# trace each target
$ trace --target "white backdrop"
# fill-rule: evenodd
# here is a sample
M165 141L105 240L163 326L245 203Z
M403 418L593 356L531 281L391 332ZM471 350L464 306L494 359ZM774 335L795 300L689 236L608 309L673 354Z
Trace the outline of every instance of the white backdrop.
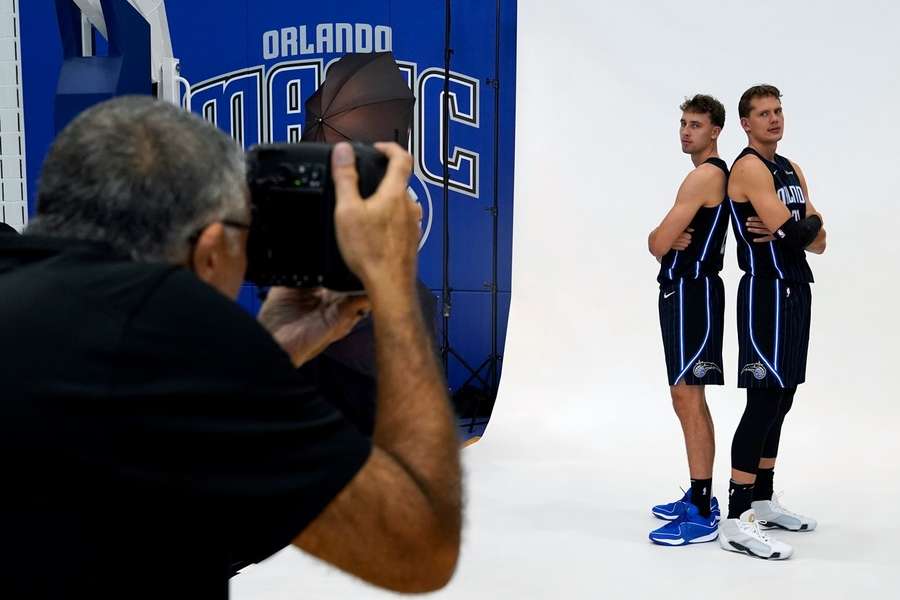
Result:
M897 230L900 84L895 26L900 22L900 6L891 2L727 1L702 5L660 1L628 2L519 2L517 165L513 297L501 392L485 438L466 452L469 498L466 539L458 576L440 598L512 598L687 597L706 592L735 597L886 597L899 590L900 446L896 432L900 411L894 382L900 373ZM779 152L801 164L829 234L829 250L810 261L816 275L808 378L785 425L776 482L788 506L819 518L818 532L780 536L796 547L795 557L784 563L768 563L721 551L717 544L675 549L651 546L645 534L658 524L647 514L650 504L675 499L688 478L680 430L668 397L657 316L656 263L646 250L646 237L671 204L680 181L692 165L678 144L679 103L697 91L717 95L729 111L719 150L729 164L746 142L735 112L739 96L749 85L765 82L781 87L787 128ZM315 598L386 597L289 550L233 580L235 598L289 598L299 591ZM708 390L719 446L714 490L726 505L730 439L743 407L743 394L735 388L736 345L734 303L739 274L730 237L726 262L726 387Z

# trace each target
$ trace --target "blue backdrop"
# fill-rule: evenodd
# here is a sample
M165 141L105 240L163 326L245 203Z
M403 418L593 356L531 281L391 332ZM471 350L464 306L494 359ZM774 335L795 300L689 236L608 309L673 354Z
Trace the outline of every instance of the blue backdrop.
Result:
M420 276L440 300L443 260L443 170L441 140L445 2L405 0L349 0L339 3L287 3L277 0L204 0L166 3L175 56L181 60L183 76L191 83L190 109L213 121L247 147L259 142L295 140L305 120L303 103L321 82L330 63L345 53L392 50L417 97L416 115L410 147L416 157L416 174L410 186L425 210L426 235L420 254ZM499 219L497 236L498 352L502 355L510 298L515 86L516 0L456 0L452 1L449 223L449 266L451 294L450 345L464 361L477 368L491 355L493 331L491 326L493 247L493 204L496 191ZM40 166L54 135L53 109L62 52L53 0L22 2L22 47L29 203L32 214ZM454 390L471 378L470 373L455 356L449 363L449 381ZM252 312L259 307L253 286L245 286L240 302ZM499 111L494 108L499 93Z

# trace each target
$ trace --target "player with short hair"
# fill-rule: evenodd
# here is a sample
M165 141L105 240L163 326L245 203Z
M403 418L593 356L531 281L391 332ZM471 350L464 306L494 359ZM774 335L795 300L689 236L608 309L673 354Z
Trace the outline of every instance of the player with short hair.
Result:
M717 139L725 123L725 107L712 96L699 94L683 102L680 130L682 151L691 156L694 167L681 184L675 203L661 223L649 236L649 250L660 263L659 315L672 402L684 432L691 482L690 488L679 501L652 507L652 515L670 522L650 533L650 540L658 544L674 546L716 540L719 515L718 503L712 496L712 473L715 449L714 428L705 397L705 385L723 385L722 341L724 314L724 286L718 274L721 269L728 222L725 200L728 171L727 165L718 156Z
M744 92L738 105L741 124L748 137L748 145L735 160L728 186L728 204L737 241L739 266L744 272L738 291L739 387L747 389L747 403L732 443L732 475L730 485L728 518L720 524L720 543L724 549L767 559L787 559L794 553L790 545L768 537L762 530L773 527L794 531L810 531L816 528L816 520L786 510L773 495L774 470L783 421L791 407L797 386L805 381L810 322L812 272L806 259L806 252L820 254L825 251L826 237L821 216L810 202L807 184L800 166L775 152L783 135L784 123L780 91L772 85L757 85Z

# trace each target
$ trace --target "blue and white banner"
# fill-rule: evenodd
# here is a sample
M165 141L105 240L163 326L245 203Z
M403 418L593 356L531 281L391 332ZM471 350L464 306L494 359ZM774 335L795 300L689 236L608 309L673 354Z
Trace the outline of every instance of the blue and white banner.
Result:
M347 52L392 51L417 98L409 147L417 162L409 189L423 207L425 232L420 251L420 276L440 299L443 265L443 180L442 139L444 72L445 2L402 0L349 0L339 3L286 3L279 0L207 0L191 2L165 2L174 55L181 61L181 74L190 86L184 106L216 124L245 147L264 142L298 141L305 119L305 101L322 82L331 64ZM502 354L510 292L515 85L515 1L454 0L451 4L451 74L449 86L449 276L451 288L450 344L463 360L450 359L450 387L462 386L472 375L462 361L477 369L492 353L492 286L497 290L496 328L498 354ZM31 211L38 169L53 137L53 99L62 56L53 2L28 2L22 9L24 95ZM248 287L241 300L252 311L257 304L255 294ZM493 212L495 192L499 219L495 257Z

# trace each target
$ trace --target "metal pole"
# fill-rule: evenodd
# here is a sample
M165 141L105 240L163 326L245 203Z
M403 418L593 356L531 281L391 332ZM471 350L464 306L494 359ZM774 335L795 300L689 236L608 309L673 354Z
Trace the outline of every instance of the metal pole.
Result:
M445 0L445 32L444 55L444 72L442 127L443 188L443 240L442 305L443 326L442 345L442 359L445 375L449 379L449 325L452 305L449 275L450 235L449 212L449 154L450 64L452 52L451 45L451 0Z

